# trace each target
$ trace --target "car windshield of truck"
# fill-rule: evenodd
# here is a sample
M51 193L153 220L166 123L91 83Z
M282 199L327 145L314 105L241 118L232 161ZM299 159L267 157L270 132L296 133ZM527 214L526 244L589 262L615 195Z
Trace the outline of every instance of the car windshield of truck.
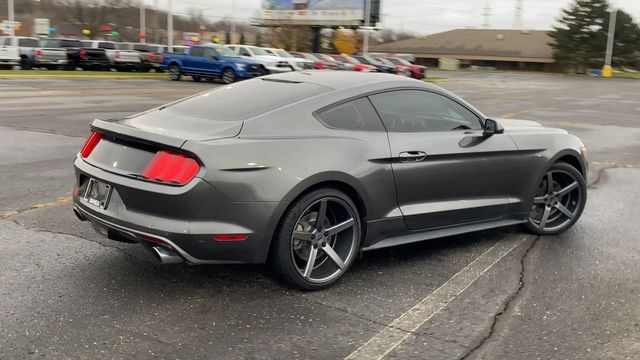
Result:
M266 51L260 48L256 47L251 47L250 49L253 54L256 55L269 55Z
M99 42L98 44L98 48L104 49L108 49L112 50L116 48L114 43L104 42Z
M44 39L43 41L42 39L43 46L47 47L56 48L78 48L83 47L83 46L82 42L78 40L64 39Z
M239 58L240 56L234 51L228 48L224 47L215 47L216 52L219 57L234 58Z
M280 50L276 50L276 54L281 57L286 58L292 58L293 56L286 51L281 49Z
M115 44L115 49L120 50L129 50L129 45L127 44L122 43L119 43Z

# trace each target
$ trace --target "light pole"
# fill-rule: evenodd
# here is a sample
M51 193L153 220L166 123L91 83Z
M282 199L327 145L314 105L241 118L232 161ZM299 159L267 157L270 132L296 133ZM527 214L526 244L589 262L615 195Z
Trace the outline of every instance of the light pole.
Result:
M371 0L366 0L365 3L365 14L363 42L363 55L367 55L368 53L369 41L370 22L371 4Z
M605 59L605 63L602 70L602 76L608 78L613 77L613 70L611 65L612 59L613 49L615 34L615 30L617 15L618 10L612 8L610 14L609 26Z
M14 0L8 0L8 20L11 22L15 21L14 8ZM14 36L14 32L13 27L12 27L9 32L10 37L11 36Z
M236 28L235 18L236 16L236 0L232 0L232 11L231 28L230 33L231 31L231 41L232 45L234 43Z
M145 4L144 0L140 0L140 31L139 38L141 43L145 43L146 39L146 23Z
M173 52L173 23L172 4L172 0L168 0L168 4L167 23L167 40L168 50L169 52Z

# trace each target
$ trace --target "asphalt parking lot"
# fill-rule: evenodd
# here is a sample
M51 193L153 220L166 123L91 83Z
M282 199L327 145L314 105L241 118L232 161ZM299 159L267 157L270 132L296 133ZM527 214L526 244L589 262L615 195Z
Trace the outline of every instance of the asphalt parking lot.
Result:
M640 81L551 75L495 73L442 73L449 79L437 83L470 101L489 117L537 120L548 126L562 127L580 136L590 151L589 197L583 217L573 228L560 236L534 237L516 227L489 231L365 253L337 286L321 292L307 293L288 289L275 280L264 266L160 266L142 247L105 240L73 215L69 199L73 180L72 160L88 135L91 119L124 116L219 85L187 81L143 80L0 80L0 359L42 358L99 359L366 359L370 358L401 359L640 359L640 197Z

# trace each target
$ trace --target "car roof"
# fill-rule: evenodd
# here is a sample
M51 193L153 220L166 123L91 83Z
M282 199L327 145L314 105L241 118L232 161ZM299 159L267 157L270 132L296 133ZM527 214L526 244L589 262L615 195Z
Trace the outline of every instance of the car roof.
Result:
M268 76L268 78L275 80L293 82L311 83L338 90L374 84L391 83L397 84L400 83L405 83L409 86L433 87L434 90L438 88L434 86L417 80L391 74L375 73L370 73L339 71L325 71L319 70L317 71L303 71L291 72Z

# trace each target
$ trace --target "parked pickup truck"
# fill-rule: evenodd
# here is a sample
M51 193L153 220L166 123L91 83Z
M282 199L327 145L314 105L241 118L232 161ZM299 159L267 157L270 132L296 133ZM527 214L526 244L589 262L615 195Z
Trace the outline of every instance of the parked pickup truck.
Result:
M68 59L67 70L74 70L79 67L84 70L102 70L106 69L111 65L104 49L97 49L84 47L82 41L76 39L58 38L47 38L41 40L42 46L49 48L55 48L65 51Z
M161 67L163 60L163 54L165 46L161 45L154 44L136 43L128 42L118 44L119 49L123 47L127 49L139 52L141 60L141 64L140 71L147 72L153 69L156 71L161 71Z
M34 67L43 67L53 69L66 66L68 62L66 52L60 49L42 47L37 38L16 36L3 37L8 44L8 45L17 46L19 51L21 69L26 70L30 69Z
M100 49L104 49L109 60L110 64L109 68L113 68L119 71L127 71L140 70L142 63L140 53L136 51L128 50L125 45L116 43L115 42L94 40L96 41L90 41L84 42L87 47Z
M0 69L9 69L20 64L19 47L11 45L11 40L7 37L0 37Z
M246 79L262 75L260 65L252 61L241 59L238 54L224 46L215 44L202 45L191 46L187 54L164 53L163 70L169 70L170 79L176 81L180 80L183 75L191 76L194 81L199 81L205 78L219 78L226 84L232 83L239 79Z

